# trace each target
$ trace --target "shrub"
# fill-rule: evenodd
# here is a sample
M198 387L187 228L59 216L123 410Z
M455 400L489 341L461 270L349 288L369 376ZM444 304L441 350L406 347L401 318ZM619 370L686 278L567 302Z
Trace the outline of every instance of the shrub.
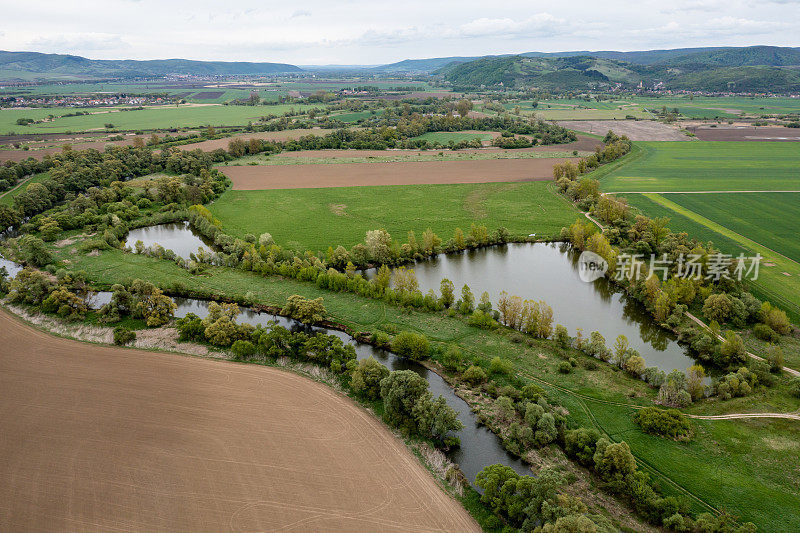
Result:
M647 407L638 411L634 416L634 422L638 424L645 433L668 437L677 440L687 440L690 438L692 431L688 418L679 411L675 409L671 409L665 410L654 407Z
M449 345L442 357L442 364L445 369L452 371L459 371L463 364L463 355L460 349L457 345Z
M113 331L113 341L115 345L126 345L132 343L136 338L136 333L130 329L120 326L116 326Z
M564 361L559 364L558 371L563 374L567 374L571 373L573 368L571 364L568 361Z
M491 315L491 314L478 309L474 311L468 320L468 324L473 327L477 327L483 329L493 329L498 327L498 323Z
M780 339L780 334L779 334L766 324L760 323L754 326L753 331L753 335L757 338L764 341L772 343L778 342Z
M800 398L800 377L795 377L790 383L789 388L789 394L795 397Z
M767 349L766 356L766 360L770 366L770 370L773 372L778 372L782 369L784 362L784 355L782 349L776 345L772 345Z
M299 295L293 295L287 298L287 302L281 313L291 318L298 320L304 324L312 324L321 322L325 319L326 311L323 304L323 300L321 297L311 300L305 298Z
M466 369L462 375L462 379L474 386L483 383L487 380L487 374L481 367L473 365Z
M512 369L512 365L510 361L502 359L498 355L491 360L489 368L489 372L492 374L498 374L507 375L511 373Z
M236 359L247 359L251 357L255 354L256 349L254 345L249 341L245 340L237 340L232 344L231 349L232 353Z
M560 324L556 324L555 330L554 339L558 346L562 348L568 348L572 341L569 335L566 327Z
M392 350L398 355L413 360L418 361L427 358L430 353L430 345L428 339L423 335L411 332L404 331L396 336L392 343Z
M380 397L380 382L390 374L387 368L372 357L360 361L353 372L351 380L351 386L354 391L370 399L376 399Z
M593 458L596 448L596 444L601 434L593 428L578 428L578 429L567 431L565 435L565 453L570 457L577 459L579 463L585 466L592 466L593 462Z

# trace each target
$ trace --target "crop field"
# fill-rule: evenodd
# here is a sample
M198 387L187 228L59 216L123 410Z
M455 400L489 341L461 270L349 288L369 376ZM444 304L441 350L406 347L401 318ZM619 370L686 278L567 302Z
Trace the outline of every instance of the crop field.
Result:
M686 128L698 137L698 139L705 141L762 141L795 142L800 141L800 128L775 127L736 126L718 125L710 125L712 126L690 127Z
M712 241L722 252L736 256L743 253L747 257L760 253L763 258L759 273L759 279L751 284L757 295L781 306L797 320L800 314L800 250L794 229L800 217L800 193L722 193L718 194L630 194L626 196L632 205L651 217L665 216L670 218L670 226L673 231L683 231L703 242Z
M557 123L566 128L591 134L603 136L609 131L613 131L616 135L624 135L634 141L687 141L691 139L680 131L678 127L654 121L612 120L576 120L566 121L562 120Z
M0 399L4 406L21 405L25 408L1 410L0 419L5 434L0 443L3 511L0 515L0 529L68 530L72 529L189 530L270 530L297 527L342 531L363 529L480 531L465 510L442 490L410 451L376 418L326 386L282 370L76 342L43 333L0 311L0 342L7 348L0 353Z
M491 159L468 161L427 161L384 163L344 163L332 165L252 165L219 167L233 181L233 190L253 190L387 185L478 183L540 180L552 180L553 165L575 158L532 158L528 159Z
M210 206L212 213L221 220L225 231L235 235L271 233L278 243L316 251L340 244L348 248L363 241L366 231L383 227L396 238L405 241L408 230L414 230L419 238L424 230L429 227L445 240L451 237L457 226L468 232L471 223L483 224L491 231L503 225L514 235L538 234L544 236L552 235L575 220L577 213L571 205L554 191L552 184L544 182L376 187L357 187L248 191L229 191Z
M597 175L605 192L719 191L773 191L800 190L800 152L794 143L744 142L721 142L646 142L636 143L636 150L622 162L602 169Z
M0 133L56 133L98 130L105 130L105 124L113 124L114 129L129 130L148 130L184 127L245 125L249 122L257 122L261 116L311 109L318 106L303 104L284 104L269 106L239 106L201 105L150 107L141 110L121 111L122 108L100 108L92 109L89 115L63 116L77 111L84 112L86 108L30 109L0 109ZM18 118L28 118L47 121L42 123L23 126L15 124ZM47 119L52 114L54 119Z

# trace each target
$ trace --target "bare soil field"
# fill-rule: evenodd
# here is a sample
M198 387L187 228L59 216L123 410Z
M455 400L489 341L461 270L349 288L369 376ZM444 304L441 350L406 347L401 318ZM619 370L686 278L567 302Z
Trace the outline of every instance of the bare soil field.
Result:
M82 343L44 334L0 310L0 531L67 531L104 530L169 531L274 530L359 531L480 531L466 511L445 493L413 455L372 415L326 386L297 375L272 368Z
M776 141L780 142L793 141L800 141L800 128L773 127L738 126L724 125L717 125L716 127L704 126L699 126L687 127L687 130L696 135L700 140L707 141Z
M603 136L610 130L619 135L625 135L634 141L686 141L690 139L675 126L653 121L643 120L638 121L632 120L571 120L567 121L558 121L559 125L567 128Z
M476 183L552 180L552 169L555 164L570 160L576 161L576 158L544 158L540 159L496 159L490 160L415 162L319 164L244 166L219 167L232 181L234 190L254 190L389 185Z

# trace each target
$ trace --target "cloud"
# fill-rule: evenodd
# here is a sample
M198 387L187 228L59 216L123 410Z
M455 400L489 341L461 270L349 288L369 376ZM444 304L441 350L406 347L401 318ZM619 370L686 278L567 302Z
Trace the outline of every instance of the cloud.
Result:
M546 13L540 13L523 20L514 20L510 18L480 18L462 25L458 28L457 37L481 37L496 36L500 37L519 36L545 36L554 35L564 32L566 27L566 21Z
M290 16L290 18L294 19L295 18L310 17L312 16L312 12L308 10L302 9L298 9L293 12Z
M73 53L80 51L114 50L127 48L131 46L118 35L103 33L74 33L70 34L59 34L46 37L42 36L35 38L28 42L29 48L47 51L53 51Z

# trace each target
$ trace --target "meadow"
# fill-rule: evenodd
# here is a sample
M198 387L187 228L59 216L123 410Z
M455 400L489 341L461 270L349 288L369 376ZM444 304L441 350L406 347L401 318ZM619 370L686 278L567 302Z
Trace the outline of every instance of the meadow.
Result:
M523 182L517 183L346 187L315 189L240 191L229 190L209 206L214 216L220 219L226 232L241 237L249 233L257 235L269 231L279 244L317 251L340 244L348 248L364 240L366 230L384 228L397 239L405 241L408 230L415 230L418 240L426 228L430 228L445 240L451 237L456 227L468 232L472 223L483 224L491 231L504 225L512 235L525 236L534 233L544 236L554 235L574 221L578 213L565 199L555 193L553 186L550 182Z
M721 191L765 191L800 190L800 174L797 169L800 158L797 144L790 142L638 142L632 154L618 164L601 169L596 175L601 181L601 187L606 192Z
M304 104L283 104L264 106L227 106L219 105L150 107L140 110L121 111L125 108L92 108L89 115L63 116L77 112L86 112L87 108L0 109L0 132L11 134L59 133L99 130L105 130L105 124L113 124L113 129L124 130L147 130L207 126L242 126L250 122L256 122L264 115L281 115L288 112L296 112L324 106ZM24 126L15 123L19 118L29 118L46 122ZM51 114L54 118L48 119Z

